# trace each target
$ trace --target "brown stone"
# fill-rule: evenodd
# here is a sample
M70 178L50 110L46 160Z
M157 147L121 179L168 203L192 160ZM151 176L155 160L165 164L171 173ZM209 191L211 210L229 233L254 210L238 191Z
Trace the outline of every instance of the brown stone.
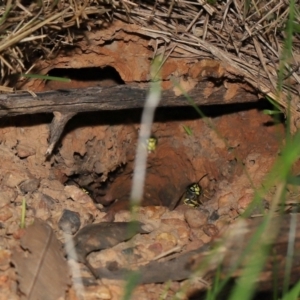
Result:
M194 208L186 210L185 215L186 222L188 223L191 228L199 228L205 224L206 224L209 216L209 212L205 210L195 209Z

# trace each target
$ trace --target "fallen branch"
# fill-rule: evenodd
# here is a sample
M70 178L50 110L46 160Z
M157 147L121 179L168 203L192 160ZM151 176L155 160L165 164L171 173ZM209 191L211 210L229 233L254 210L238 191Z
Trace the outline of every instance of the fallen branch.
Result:
M68 113L72 112L77 113L105 110L115 110L139 108L143 108L148 91L149 85L120 85L112 87L92 87L81 89L59 90L37 93L37 97L34 98L31 94L25 92L13 94L0 94L0 117L42 113L50 113L56 111L63 113ZM258 100L257 96L242 89L238 90L236 94L230 99L224 99L227 89L223 86L216 88L214 92L207 96L203 95L207 87L207 82L201 82L192 90L188 94L197 105L209 105L253 102ZM162 100L158 107L188 106L189 102L184 95L176 96L172 90L166 90L162 92Z
M150 86L146 84L144 85L120 85L112 87L93 87L82 89L62 90L50 91L39 93L34 97L29 93L25 92L13 94L0 94L0 117L6 117L29 114L46 113L54 113L54 117L50 126L50 131L49 146L45 155L50 155L59 139L68 120L78 113L97 111L101 111L141 108L144 106L145 100ZM222 85L219 87L208 89L212 92L207 96L207 82L200 82L195 88L188 93L195 105L210 105L236 103L251 102L257 101L257 96L241 88L237 89L230 97L226 97L227 93L227 89ZM162 100L159 104L159 107L187 106L191 104L184 95L176 96L173 90L166 90L162 92Z

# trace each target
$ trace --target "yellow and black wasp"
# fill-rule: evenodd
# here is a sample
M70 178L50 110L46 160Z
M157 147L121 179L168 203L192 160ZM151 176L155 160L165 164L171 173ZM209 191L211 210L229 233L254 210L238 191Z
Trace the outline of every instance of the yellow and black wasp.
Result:
M203 190L200 184L199 185L200 181L208 174L203 175L198 182L190 184L186 189L182 197L183 201L184 204L189 206L197 208L198 207L202 204L201 197L203 193Z
M146 145L148 153L151 153L155 151L156 149L157 143L158 141L156 137L154 136L150 136L149 139L146 140Z

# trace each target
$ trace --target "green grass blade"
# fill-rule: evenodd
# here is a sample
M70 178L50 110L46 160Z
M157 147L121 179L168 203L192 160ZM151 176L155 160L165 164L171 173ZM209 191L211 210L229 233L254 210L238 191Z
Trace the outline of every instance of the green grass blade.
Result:
M140 277L140 273L138 272L130 272L129 277L126 281L126 285L124 289L124 294L122 300L130 300L133 292L138 283Z
M7 17L8 16L10 11L12 7L13 6L10 6L6 7L6 9L4 13L0 19L0 26L6 21Z
M282 298L282 300L299 300L300 296L300 281L298 281L291 289L290 291L286 292Z
M20 229L21 228L25 228L25 224L26 210L26 201L25 197L23 197L22 202L21 217Z
M190 136L193 135L192 129L188 126L183 125L183 128L187 134L188 135Z
M71 79L67 78L58 77L45 75L33 74L21 74L22 77L29 78L39 79L48 80L64 82L71 82Z

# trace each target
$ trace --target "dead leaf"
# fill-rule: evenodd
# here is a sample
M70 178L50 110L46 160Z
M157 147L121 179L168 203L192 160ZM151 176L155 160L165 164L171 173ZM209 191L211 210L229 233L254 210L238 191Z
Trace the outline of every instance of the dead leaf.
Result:
M19 288L23 295L22 299L33 300L56 300L60 297L64 297L69 281L69 277L68 266L62 251L62 246L56 237L51 227L44 221L36 219L33 225L28 227L25 234L21 239L21 246L25 251L21 251L18 249L14 249L12 257L12 261L16 267L18 276Z
M133 222L103 222L95 224L91 224L84 227L78 232L71 243L66 245L68 255L72 257L72 247L76 246L75 247L76 258L78 262L86 263L86 257L90 252L95 251L106 249L114 246L121 242L128 240L138 233L149 233L150 229L145 224L135 221Z

